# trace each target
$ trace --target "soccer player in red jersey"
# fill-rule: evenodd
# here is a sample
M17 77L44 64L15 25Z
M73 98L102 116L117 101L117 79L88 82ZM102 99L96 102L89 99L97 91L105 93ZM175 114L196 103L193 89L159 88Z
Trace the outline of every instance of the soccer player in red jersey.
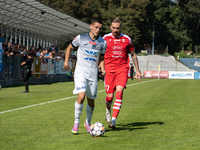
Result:
M106 40L107 44L107 48L104 56L105 66L106 75L105 76L105 83L106 97L105 101L106 105L106 121L108 122L112 121L109 125L110 128L116 128L115 124L116 120L121 108L122 104L122 97L124 88L126 88L126 85L128 77L129 61L128 56L128 52L130 52L136 71L136 77L139 78L139 82L141 79L141 73L139 70L139 66L137 57L135 53L134 48L132 41L130 37L122 33L121 32L122 23L121 22L119 18L116 18L112 20L110 27L112 33L107 34L102 37ZM111 107L114 95L114 92L116 92L115 97L116 99L113 106L113 110L112 119L111 118Z

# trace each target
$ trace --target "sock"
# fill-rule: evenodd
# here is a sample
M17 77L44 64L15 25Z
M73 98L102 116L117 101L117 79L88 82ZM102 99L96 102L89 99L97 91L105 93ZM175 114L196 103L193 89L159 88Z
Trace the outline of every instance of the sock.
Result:
M91 124L92 114L93 116L94 107L90 107L87 103L86 110L87 116L86 120L86 124L90 125Z
M106 97L105 101L107 109L109 110L111 108L113 97Z
M122 91L118 91L117 93L116 91L116 98L115 102L113 106L113 113L112 118L112 122L115 122L118 115L120 111L122 104L122 98L123 92Z
M82 112L83 106L83 104L78 104L76 101L75 106L75 122L73 123L79 123L80 116Z

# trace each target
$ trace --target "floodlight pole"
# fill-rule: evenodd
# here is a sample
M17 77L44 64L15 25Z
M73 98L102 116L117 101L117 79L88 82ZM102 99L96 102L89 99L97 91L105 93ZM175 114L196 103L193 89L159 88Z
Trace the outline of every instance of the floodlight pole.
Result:
M152 55L154 55L154 34L155 26L153 24L153 35L152 48Z

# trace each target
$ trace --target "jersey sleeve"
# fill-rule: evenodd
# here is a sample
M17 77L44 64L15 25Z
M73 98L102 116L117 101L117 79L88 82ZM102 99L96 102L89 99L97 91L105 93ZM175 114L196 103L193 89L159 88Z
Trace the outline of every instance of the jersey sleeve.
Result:
M78 35L78 37L77 35L71 43L71 45L75 48L79 46L80 44L80 35Z
M134 46L130 37L129 38L129 48L130 52L133 51L134 51Z
M105 39L104 44L104 46L101 52L101 54L105 54L106 49L107 47L107 43Z

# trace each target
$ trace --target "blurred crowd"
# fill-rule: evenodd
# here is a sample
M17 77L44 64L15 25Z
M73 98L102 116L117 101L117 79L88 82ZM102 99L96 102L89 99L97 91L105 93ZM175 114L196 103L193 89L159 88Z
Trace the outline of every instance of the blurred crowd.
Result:
M65 58L65 53L60 51L57 45L52 45L49 47L42 47L40 43L39 42L39 47L30 47L22 45L16 44L11 44L7 42L3 36L2 34L0 37L0 42L2 42L2 47L4 52L2 53L5 55L7 55L7 57L14 55L19 55L26 56L28 51L32 51L35 57L37 57L49 59L64 60ZM71 55L70 59L71 61L75 60L76 62L76 55Z

